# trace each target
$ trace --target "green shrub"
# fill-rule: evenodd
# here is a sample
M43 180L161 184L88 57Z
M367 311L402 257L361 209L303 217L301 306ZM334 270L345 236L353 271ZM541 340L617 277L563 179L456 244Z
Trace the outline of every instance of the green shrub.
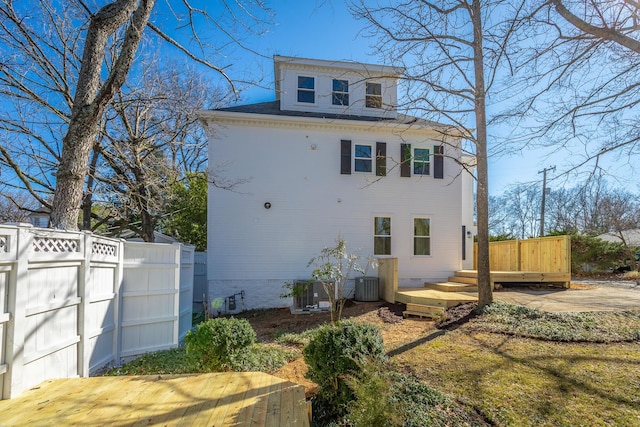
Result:
M501 333L543 340L563 342L633 342L640 339L640 311L636 310L617 312L578 312L552 313L532 308L500 302L496 302L482 308L482 316L474 318L468 327L473 329L495 333Z
M338 416L344 413L347 405L355 396L345 380L350 376L356 374L359 370L359 366L367 360L385 360L383 342L378 328L374 325L345 321L335 324L324 325L317 329L310 341L303 351L304 359L309 367L307 377L319 385L317 404L330 412L326 416Z
M355 396L355 400L349 404L346 416L336 424L358 427L381 426L389 427L458 426L487 425L472 409L463 406L448 396L420 381L417 377L399 372L389 363L377 361L368 361L361 365L357 376L350 377L347 381Z
M256 371L271 373L275 372L287 363L300 357L300 350L296 350L286 349L276 345L256 343L251 346L244 351L241 360L238 361L238 365L233 367L236 370L249 372Z
M314 328L300 333L287 333L289 332L282 333L276 336L274 340L275 343L285 346L302 348L309 344L310 340L315 332Z
M577 273L581 273L585 265L589 265L597 271L603 271L620 266L628 255L628 251L621 242L612 242L604 241L596 237L575 234L571 236L571 264L572 272Z
M204 370L219 370L234 369L243 364L243 357L247 354L247 350L256 340L256 333L246 319L226 318L215 318L199 324L194 330L188 332L185 338L187 354L192 360Z

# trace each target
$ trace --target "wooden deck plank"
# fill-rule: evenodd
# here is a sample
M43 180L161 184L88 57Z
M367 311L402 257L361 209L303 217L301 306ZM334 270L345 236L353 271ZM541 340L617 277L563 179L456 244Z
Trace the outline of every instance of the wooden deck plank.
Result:
M267 403L268 388L271 383L270 376L264 375L253 377L253 387L250 388L245 395L245 409L238 415L236 426L260 426L262 422L259 414L264 413Z
M177 426L189 426L197 424L197 421L204 409L209 406L215 406L224 393L228 383L222 378L216 378L216 384L212 384L208 382L206 377L203 377L200 386L200 391L199 396L206 396L206 399L202 399L195 401L190 405L183 407L181 417L173 424Z
M265 425L279 426L281 413L280 407L281 405L280 394L282 383L279 382L271 385L271 391L268 396L266 411L264 414Z
M231 403L238 398L237 394L242 392L242 384L246 384L242 377L246 373L238 373L239 375L229 378L223 389L218 387L216 395L216 405L208 405L199 412L198 419L203 421L203 425L218 427L225 425L223 420L225 419Z
M109 377L78 378L48 381L14 399L0 401L0 426L103 425L164 425L168 426L183 425L245 425L278 426L283 425L280 417L270 424L266 419L268 414L286 414L288 425L305 427L309 426L303 386L296 385L263 373L232 373L167 376ZM250 420L252 424L245 424L242 420ZM278 405L285 405L284 411ZM257 419L256 414L264 417ZM284 391L284 397L279 395Z
M226 406L226 411L224 417L218 420L219 424L214 425L227 426L234 426L238 425L238 419L242 416L241 413L245 406L245 399L247 396L247 391L258 386L254 380L255 376L251 373L243 373L243 376L239 380L244 384L238 384L235 394ZM271 377L267 377L268 382L272 380Z
M281 389L280 396L280 423L279 425L283 426L292 425L294 421L296 415L294 411L295 407L295 403L296 396L292 384L283 384Z

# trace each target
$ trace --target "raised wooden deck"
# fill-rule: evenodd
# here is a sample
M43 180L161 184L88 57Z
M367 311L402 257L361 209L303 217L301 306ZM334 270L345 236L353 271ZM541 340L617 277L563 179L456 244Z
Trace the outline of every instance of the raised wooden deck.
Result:
M490 278L492 285L495 283L561 283L563 287L568 288L571 280L571 272L566 272L562 273L556 272L524 271L496 271L492 270L490 273ZM451 278L450 276L449 281L455 281L460 283L477 284L477 270L461 270L456 272Z
M477 270L462 270L455 272L454 276L449 277L447 282L435 283L425 283L424 288L397 288L397 282L394 289L395 295L394 300L401 303L431 307L449 308L464 303L477 301ZM569 288L570 273L525 272L497 271L491 271L491 287L496 283L561 283L563 287ZM414 314L414 310L407 309L409 314Z
M47 381L13 399L0 401L0 426L46 426L59 425L106 426L192 425L213 426L310 426L304 387L261 372L234 372L189 375L161 376L97 377L53 380Z

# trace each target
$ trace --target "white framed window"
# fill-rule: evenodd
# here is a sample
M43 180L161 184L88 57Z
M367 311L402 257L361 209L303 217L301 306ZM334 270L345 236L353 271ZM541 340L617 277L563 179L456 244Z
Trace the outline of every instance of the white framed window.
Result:
M383 216L376 216L374 219L374 255L391 255L391 217Z
M382 108L382 87L381 83L367 82L366 87L365 106L368 108L374 108L378 109Z
M349 106L349 81L347 80L333 79L332 84L332 105L345 106Z
M297 93L297 101L301 103L315 103L315 78L308 76L298 76Z
M413 148L413 175L430 175L430 150L427 148Z
M414 237L413 242L413 255L418 256L431 256L431 247L430 218L426 217L414 217L413 222L414 231L413 233Z
M354 171L357 172L371 173L373 164L373 152L372 145L366 144L354 144Z

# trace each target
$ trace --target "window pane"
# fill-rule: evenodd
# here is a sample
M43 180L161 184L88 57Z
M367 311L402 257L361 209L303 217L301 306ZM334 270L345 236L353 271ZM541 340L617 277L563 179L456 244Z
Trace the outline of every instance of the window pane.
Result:
M359 159L355 159L355 171L358 172L372 172L372 161L370 160Z
M391 237L374 237L374 255L391 255Z
M415 161L428 162L429 160L429 149L423 149L418 148L414 149L414 159Z
M379 83L366 83L366 94L369 95L376 95L381 96L381 84Z
M357 145L356 143L355 148L355 157L360 158L371 158L372 147L368 145Z
M313 90L315 88L314 85L314 78L312 77L298 76L298 88L305 89L309 89Z
M430 252L430 238L426 237L415 237L414 240L414 255L431 255Z
M309 103L315 103L315 92L311 91L300 90L299 89L297 98L298 102Z
M414 221L414 236L430 236L430 220L427 218L415 218Z
M414 160L413 171L414 175L429 175L430 173L430 164L425 162L415 162Z
M338 92L348 92L349 90L349 82L346 80L340 80L334 79L333 82L333 91Z
M375 228L374 234L378 236L391 236L391 218L387 217L374 217L374 230Z
M333 93L332 96L332 104L335 105L341 105L348 106L349 104L349 95L344 93Z

